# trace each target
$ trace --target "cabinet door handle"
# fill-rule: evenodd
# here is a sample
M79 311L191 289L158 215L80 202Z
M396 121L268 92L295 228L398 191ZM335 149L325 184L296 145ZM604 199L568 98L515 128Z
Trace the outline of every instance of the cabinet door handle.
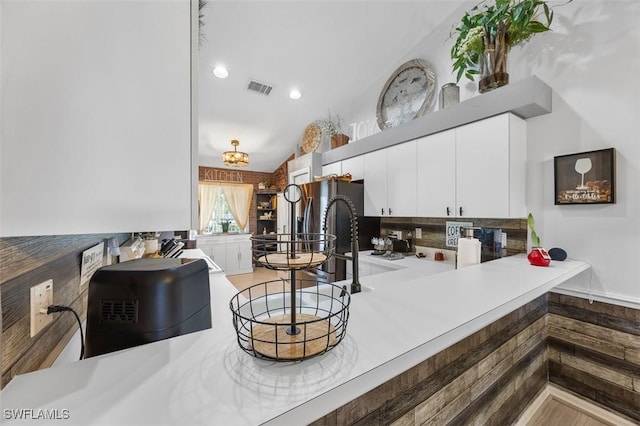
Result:
M392 215L392 211L390 207L388 210L389 211L389 215Z
M459 215L462 216L463 214L463 209L461 206L459 209Z
M384 215L384 208L381 208L381 215Z
M446 210L446 215L449 216L450 216L450 209L447 205Z

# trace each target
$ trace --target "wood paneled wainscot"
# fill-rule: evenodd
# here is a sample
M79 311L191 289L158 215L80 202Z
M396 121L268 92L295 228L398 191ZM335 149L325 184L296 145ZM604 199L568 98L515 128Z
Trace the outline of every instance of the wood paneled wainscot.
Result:
M549 292L426 360L314 422L313 426L330 425L363 425L482 424L499 425L514 424L527 406L549 381L596 403L635 423L640 422L640 310Z
M549 353L549 381L595 402L611 408L640 422L640 310L595 301L591 304L588 300L556 293L549 293L548 339Z

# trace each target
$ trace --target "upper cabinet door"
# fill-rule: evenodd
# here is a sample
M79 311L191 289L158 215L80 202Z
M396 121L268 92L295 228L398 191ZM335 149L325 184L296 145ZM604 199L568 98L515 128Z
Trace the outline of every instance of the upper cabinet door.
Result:
M360 180L364 179L364 155L360 155L360 156L349 158L342 161L341 173L345 174L349 173L352 177L352 180Z
M456 216L455 208L456 204L455 195L456 167L456 134L454 129L424 137L417 140L417 217L452 217Z
M525 204L524 195L524 176L526 167L526 130L525 121L511 114L504 114L457 128L456 139L456 163L457 177L456 182L457 216L466 217L488 217L493 218L524 217Z
M192 228L192 212L196 207L192 152L198 148L192 135L192 61L197 53L197 37L192 37L192 19L197 32L197 2L182 0L163 2L136 1L114 2L73 2L56 0L44 2L3 2L0 28L2 41L0 89L3 99L0 191L2 195L0 210L0 236L15 236L146 231L186 230Z
M322 175L325 176L333 175L340 176L342 173L342 162L339 161L337 162L322 166Z
M395 145L387 149L387 200L388 214L392 216L412 217L416 215L417 208L416 193L417 168L416 149L416 141L411 141Z
M364 216L384 216L388 215L387 204L387 154L386 150L378 150L364 155Z

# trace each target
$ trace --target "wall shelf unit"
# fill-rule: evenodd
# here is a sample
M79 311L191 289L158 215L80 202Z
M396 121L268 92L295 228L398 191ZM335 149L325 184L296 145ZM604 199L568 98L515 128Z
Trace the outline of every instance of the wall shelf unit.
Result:
M550 113L552 109L552 88L534 75L518 82L510 84L443 109L428 113L423 116L397 127L385 130L344 146L322 153L322 166L354 157L457 127L497 115L510 112L521 118L526 119Z
M257 190L256 195L256 219L257 223L256 230L256 234L265 234L276 233L277 229L277 190L266 189L264 190Z

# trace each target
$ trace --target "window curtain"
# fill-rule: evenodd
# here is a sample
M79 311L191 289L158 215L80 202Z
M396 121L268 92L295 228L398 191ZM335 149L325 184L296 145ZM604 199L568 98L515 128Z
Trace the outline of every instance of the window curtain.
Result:
M198 233L202 235L205 230L213 212L220 188L220 186L208 184L199 183L198 188L199 216L199 226Z
M231 213L236 223L241 230L244 230L247 224L249 218L249 214L253 192L253 185L247 184L224 184L222 187L223 192Z

